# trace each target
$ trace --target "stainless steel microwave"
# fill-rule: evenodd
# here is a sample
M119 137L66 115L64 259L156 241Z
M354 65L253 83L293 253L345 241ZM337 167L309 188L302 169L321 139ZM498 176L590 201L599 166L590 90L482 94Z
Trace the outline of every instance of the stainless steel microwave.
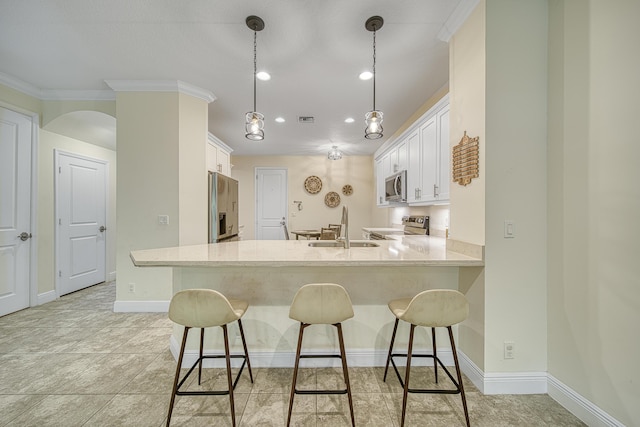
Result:
M389 202L406 202L407 198L406 188L407 182L407 171L403 170L386 178L385 181L385 200Z

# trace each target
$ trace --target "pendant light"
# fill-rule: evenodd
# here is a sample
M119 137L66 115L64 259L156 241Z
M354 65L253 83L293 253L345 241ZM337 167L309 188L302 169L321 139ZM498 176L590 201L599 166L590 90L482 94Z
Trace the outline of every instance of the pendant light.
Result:
M257 32L263 30L265 25L263 20L256 16L250 16L246 18L246 24L254 33L254 56L253 87L253 111L247 112L245 118L245 137L250 140L256 141L260 141L264 139L264 115L256 111L256 89L257 67Z
M328 153L327 157L331 160L340 160L342 157L342 152L338 150L338 147L336 146L332 146L332 148Z
M366 20L365 27L368 31L373 32L373 109L365 114L365 120L366 125L365 132L365 138L370 139L377 139L383 137L383 126L382 128L383 115L382 111L376 110L375 102L376 100L376 31L380 29L383 25L383 18L379 16L373 16Z

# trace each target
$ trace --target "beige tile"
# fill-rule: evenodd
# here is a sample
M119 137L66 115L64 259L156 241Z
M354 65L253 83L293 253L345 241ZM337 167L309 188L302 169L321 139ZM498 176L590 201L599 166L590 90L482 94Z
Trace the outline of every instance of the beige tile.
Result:
M230 399L229 395L195 396L190 396L177 396L175 401L172 419L174 415L178 417L193 417L197 419L201 417L211 417L218 420L216 423L223 423L223 425L231 425ZM249 394L245 393L234 393L234 403L236 418L236 424L239 424L240 418L246 407L249 398ZM167 411L168 409L169 400L167 400Z
M114 346L113 351L115 353L153 353L157 354L169 348L170 339L172 332L172 328L138 328L136 334L132 336L127 340L124 340L120 346Z
M272 368L270 369L258 369L254 370L254 384L252 390L253 393L289 393L293 378L293 368ZM316 386L316 373L315 368L302 368L298 370L297 389L314 389Z
M117 393L125 387L130 381L150 364L156 356L143 354L109 354L103 356L98 363L81 372L73 381L66 382L59 387L58 392L63 393L99 393L104 394Z
M286 425L289 405L289 395L282 393L273 394L263 393L252 393L249 398L241 422L240 426L282 426ZM316 422L315 418L316 408L316 396L312 395L296 395L294 401L291 426L315 426Z
M87 426L98 427L104 426L109 427L115 426L158 427L166 418L168 408L169 398L169 394L155 394L143 395L135 394L131 395L119 394L114 397L87 421Z
M114 396L106 395L50 395L45 397L26 411L6 424L7 427L17 426L21 427L62 426L77 426L82 425L104 406Z
M4 425L21 414L25 412L45 398L45 395L0 395L0 425Z

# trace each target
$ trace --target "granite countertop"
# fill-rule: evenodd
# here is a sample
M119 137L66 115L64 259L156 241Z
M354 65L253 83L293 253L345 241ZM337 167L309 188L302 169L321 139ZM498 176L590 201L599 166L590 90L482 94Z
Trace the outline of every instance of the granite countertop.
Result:
M393 240L374 241L380 247L368 248L351 248L347 251L343 248L309 247L309 241L283 240L248 240L188 246L130 251L130 256L135 266L204 267L245 266L250 267L315 266L345 267L357 266L484 266L484 261L480 258L476 258L447 250L445 238L423 236L398 236Z

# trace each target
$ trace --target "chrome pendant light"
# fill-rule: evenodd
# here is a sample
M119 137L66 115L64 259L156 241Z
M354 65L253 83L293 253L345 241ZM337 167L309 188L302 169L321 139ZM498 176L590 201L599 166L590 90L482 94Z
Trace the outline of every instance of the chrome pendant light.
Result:
M245 118L245 137L250 140L256 141L260 141L264 139L264 115L256 111L256 96L257 62L257 32L263 30L265 25L263 20L256 16L250 16L246 18L246 24L254 33L254 66L253 81L254 85L253 90L253 111L247 112Z
M328 153L327 158L331 160L340 160L342 157L342 152L338 150L338 147L336 146L332 146L332 148Z
M365 120L366 125L365 132L365 138L370 139L377 139L383 137L383 129L382 125L383 119L383 115L382 111L378 111L375 104L376 98L376 31L380 29L383 25L383 18L379 16L373 16L366 20L365 27L368 31L373 32L373 109L365 114Z

